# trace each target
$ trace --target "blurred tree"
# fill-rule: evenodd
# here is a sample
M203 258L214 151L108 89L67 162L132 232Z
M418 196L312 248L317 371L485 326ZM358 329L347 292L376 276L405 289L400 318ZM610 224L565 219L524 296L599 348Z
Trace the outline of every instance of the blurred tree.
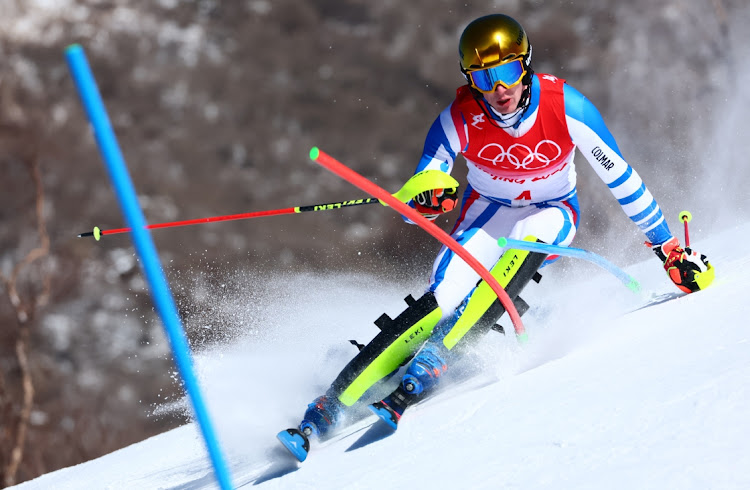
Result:
M5 486L15 485L18 470L23 460L29 422L34 399L34 384L29 356L30 346L30 330L34 327L37 310L47 303L50 290L51 273L48 266L50 243L44 216L45 200L39 165L38 144L33 133L18 127L3 127L2 135L10 134L23 151L15 155L1 154L0 159L3 165L20 165L28 171L31 186L18 184L28 189L33 196L34 217L30 225L35 225L36 246L24 253L24 239L29 227L19 228L15 230L21 244L15 251L18 258L11 268L10 272L0 271L0 280L3 286L4 296L10 304L15 322L15 328L9 325L3 328L3 343L11 340L14 345L16 366L0 371L0 458L0 475ZM9 162L15 156L21 161Z

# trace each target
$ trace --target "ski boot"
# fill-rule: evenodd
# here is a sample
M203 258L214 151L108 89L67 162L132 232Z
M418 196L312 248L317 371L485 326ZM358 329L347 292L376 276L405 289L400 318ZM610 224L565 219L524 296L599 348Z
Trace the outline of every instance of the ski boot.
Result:
M401 385L406 393L410 395L419 395L438 384L439 379L447 370L447 364L440 352L440 347L428 342L412 361L402 379Z
M290 428L278 433L277 437L287 450L300 462L305 461L310 449L309 437L315 437L324 440L336 426L343 411L343 405L335 398L324 395L317 398L309 404L303 419L298 428Z
M385 398L368 406L369 409L390 426L393 430L397 429L398 423L402 415L409 403L409 396L400 385L397 389Z
M408 406L422 398L432 387L436 386L440 378L447 370L447 365L440 351L440 347L429 342L414 358L407 369L398 388L392 393L381 401L371 404L368 408L395 430L401 417Z
M322 395L309 404L302 421L299 426L300 431L307 437L314 436L320 438L325 438L329 433L338 423L343 410L343 406L336 398Z

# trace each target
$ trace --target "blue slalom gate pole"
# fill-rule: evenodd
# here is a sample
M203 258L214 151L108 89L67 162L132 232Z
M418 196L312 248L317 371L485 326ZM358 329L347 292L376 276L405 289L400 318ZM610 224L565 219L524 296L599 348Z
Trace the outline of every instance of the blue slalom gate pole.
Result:
M93 130L102 157L110 175L119 202L131 231L131 236L148 282L152 297L165 328L172 350L174 360L183 381L214 468L216 479L222 489L232 489L231 478L222 454L195 375L189 346L176 307L149 231L145 228L146 223L123 157L83 49L80 45L74 44L65 49L66 60Z
M586 260L595 264L603 268L614 275L629 289L634 292L639 292L641 287L637 280L601 256L589 251L583 249L559 246L543 243L518 240L502 237L498 241L498 245L503 248L508 248L548 254L572 257Z

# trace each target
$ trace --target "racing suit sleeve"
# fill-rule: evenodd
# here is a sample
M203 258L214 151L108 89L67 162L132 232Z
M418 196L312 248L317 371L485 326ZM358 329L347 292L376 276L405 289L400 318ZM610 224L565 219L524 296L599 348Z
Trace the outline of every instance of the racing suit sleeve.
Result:
M573 142L579 149L601 180L607 185L627 216L639 227L651 243L660 244L669 240L672 236L660 207L638 174L624 159L613 136L608 129L596 107L577 90L566 84L564 88L566 120Z

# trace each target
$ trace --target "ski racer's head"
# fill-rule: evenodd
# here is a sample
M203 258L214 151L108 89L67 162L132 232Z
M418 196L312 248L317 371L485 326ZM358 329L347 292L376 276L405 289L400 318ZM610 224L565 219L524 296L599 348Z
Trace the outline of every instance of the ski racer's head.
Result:
M461 70L476 95L481 94L494 109L503 114L508 114L528 105L528 100L533 71L530 65L532 49L523 27L511 17L501 14L492 14L475 19L464 29L459 42L459 53Z

